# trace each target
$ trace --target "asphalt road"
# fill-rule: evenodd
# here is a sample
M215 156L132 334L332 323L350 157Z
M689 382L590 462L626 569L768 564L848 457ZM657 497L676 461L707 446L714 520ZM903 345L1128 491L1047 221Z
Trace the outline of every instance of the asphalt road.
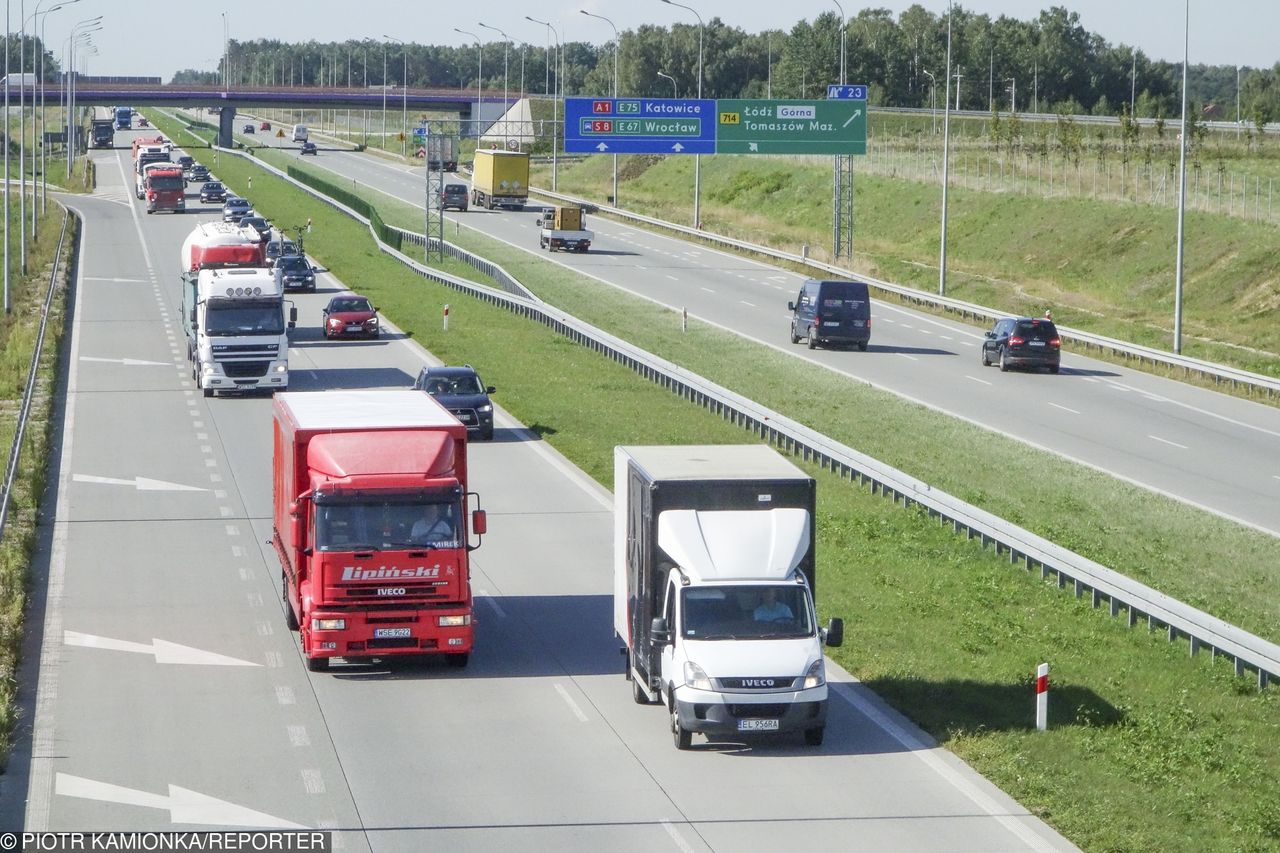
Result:
M338 829L343 851L496 850L774 851L786 848L1005 851L1073 849L1071 845L882 704L832 664L832 705L825 745L815 749L787 737L674 749L662 710L633 704L610 626L611 502L609 494L501 411L495 441L471 444L474 482L491 523L475 561L478 646L466 671L439 665L337 665L328 673L309 674L280 611L279 567L270 548L270 400L259 398L205 398L192 386L178 316L178 247L201 213L147 217L125 191L124 151L94 153L103 189L92 198L70 199L86 220L66 369L66 404L54 454L52 525L34 560L36 594L20 688L26 725L0 787L0 824L35 829L121 830L288 826ZM389 324L377 342L324 342L318 328L320 305L340 284L325 274L318 294L295 296L301 318L291 346L292 390L407 385L429 355Z
M654 301L821 366L1183 502L1280 537L1280 410L1071 353L1064 354L1061 374L1002 372L980 364L982 329L875 300L869 352L814 350L789 343L787 302L797 295L802 277L768 265L645 231L601 217L588 217L596 238L588 255L539 251L536 203L524 212L471 210L446 214L447 219L524 249L539 258L591 276L600 282ZM323 149L310 163L421 206L424 194L424 173L369 154ZM259 141L277 145L278 140L264 136Z

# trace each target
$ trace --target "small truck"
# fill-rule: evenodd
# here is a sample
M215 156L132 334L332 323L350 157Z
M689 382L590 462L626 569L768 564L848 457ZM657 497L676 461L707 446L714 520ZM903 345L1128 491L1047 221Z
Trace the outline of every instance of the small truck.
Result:
M561 250L570 250L583 253L587 252L594 237L594 233L584 228L584 211L578 206L554 206L543 209L540 220L540 247L550 251Z

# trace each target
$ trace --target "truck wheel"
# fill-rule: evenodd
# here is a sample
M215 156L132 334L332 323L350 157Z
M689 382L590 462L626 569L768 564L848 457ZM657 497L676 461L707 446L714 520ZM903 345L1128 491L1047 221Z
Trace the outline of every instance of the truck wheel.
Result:
M652 704L649 696L647 690L642 686L641 682L632 675L631 681L632 685L633 700L636 704L643 705L647 705Z
M804 730L804 740L807 746L818 746L822 745L825 731L825 727L818 727Z
M446 662L450 667L460 669L466 667L469 662L469 653L462 653L460 654L452 654L446 655Z
M807 347L811 350L815 349L817 345L817 338L812 326L810 326L807 335Z
M214 389L206 387L202 389L203 397L208 398L212 398L214 395Z
M298 631L300 626L297 618L288 599L287 588L287 580L282 569L281 577L282 591L282 602L285 618L287 628L291 631Z
M673 742L678 750L687 750L691 748L692 732L684 729L680 723L678 713L673 701L671 713L671 726L673 737Z
M307 667L310 672L326 672L329 668L329 658L325 657L307 658Z

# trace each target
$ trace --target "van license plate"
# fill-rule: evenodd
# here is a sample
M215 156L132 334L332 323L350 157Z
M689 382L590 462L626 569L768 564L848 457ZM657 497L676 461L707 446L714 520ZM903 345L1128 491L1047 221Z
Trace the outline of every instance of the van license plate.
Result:
M1029 342L1030 347L1044 347L1045 345L1044 341L1034 340Z
M840 321L824 321L822 325L824 328L831 327L840 327Z
M411 636L411 629L407 627L401 628L376 628L374 632L375 638L407 638Z
M779 721L776 719L744 719L738 721L738 731L775 731L779 729Z

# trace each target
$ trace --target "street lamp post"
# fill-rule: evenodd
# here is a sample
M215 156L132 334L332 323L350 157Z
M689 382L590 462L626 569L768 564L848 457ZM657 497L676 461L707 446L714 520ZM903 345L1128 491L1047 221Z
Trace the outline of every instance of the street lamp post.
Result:
M1175 303L1173 350L1175 354L1181 354L1182 308L1184 268L1184 239L1186 159L1186 151L1188 142L1187 109L1188 60L1189 54L1189 12L1190 0L1186 0L1184 31L1184 59L1182 73L1181 128L1180 139L1178 219L1176 242Z
M938 292L940 296L945 296L946 278L948 193L949 183L949 133L950 101L949 90L944 98L944 135L942 205L941 216L939 280ZM948 89L951 76L952 42L952 7L949 0L947 18L948 27L947 38L946 80L948 81ZM959 78L957 74L957 92L958 94Z
M703 57L703 40L705 25L699 13L691 7L668 0L661 0L665 4L682 8L694 14L699 23L698 73L697 84L697 98L702 99ZM693 219L695 228L701 228L700 209L700 154L695 154L695 190Z
M930 79L931 83L930 97L932 124L932 133L936 135L936 78L929 70L921 69L924 74Z
M673 87L673 99L678 98L677 89L677 84L674 77L659 70L656 74L660 77L670 80Z
M840 15L840 48L839 81L840 85L845 85L846 81L846 30L847 26L846 21L845 14L841 5L837 0L832 0L839 11Z
M1010 84L1010 95L1011 93L1010 110L1010 114L1016 114L1016 78L1005 78L1003 82Z
M402 93L402 156L407 156L407 45L404 41L384 34L384 38L397 42L402 46L403 62L402 79L401 83ZM385 104L385 87L384 89L384 106Z
M504 38L503 49L504 47L504 95L503 102L504 106L503 133L504 137L510 136L507 114L510 109L509 98L508 75L508 64L507 60L508 50L508 43L512 40L500 29L480 22L478 26L496 31Z
M478 55L478 64L476 98L476 107L473 119L473 128L478 148L481 134L480 133L481 88L483 55L482 46L479 36L473 33L455 28L454 31L471 37L476 40Z
M563 85L563 74L561 70L557 75L555 86L557 90L552 94L553 104L553 118L552 161L553 165L552 190L556 192L558 180L558 165L557 158L559 114L558 109L558 97ZM556 47L558 56L563 59L561 48L562 43L558 31L547 21L542 21L526 15L526 20L546 26L548 30L555 38Z
M618 95L618 65L620 46L620 41L616 25L608 18L602 15L596 14L583 9L581 14L603 20L610 25L614 33L614 54L613 97L616 101ZM612 204L616 207L618 203L618 155L613 153L613 189Z

